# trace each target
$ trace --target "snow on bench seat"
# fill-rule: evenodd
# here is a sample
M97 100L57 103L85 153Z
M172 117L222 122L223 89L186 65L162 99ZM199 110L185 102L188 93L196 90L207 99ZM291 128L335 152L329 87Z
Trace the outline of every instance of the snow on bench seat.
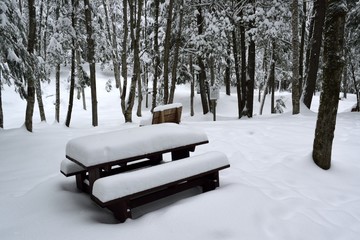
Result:
M82 172L86 171L83 167L76 163L65 158L65 159L62 160L60 167L60 172L67 177L82 173Z
M194 128L172 123L166 123L162 124L145 126L140 128L134 128L80 137L70 140L66 146L66 157L78 163L86 168L109 163L138 156L164 151L197 144L208 143L208 138L204 131Z
M104 203L117 199L164 185L181 180L185 180L191 177L215 170L217 171L230 166L226 155L220 152L209 152L204 154L191 157L147 168L115 175L99 179L95 181L92 194L101 202Z

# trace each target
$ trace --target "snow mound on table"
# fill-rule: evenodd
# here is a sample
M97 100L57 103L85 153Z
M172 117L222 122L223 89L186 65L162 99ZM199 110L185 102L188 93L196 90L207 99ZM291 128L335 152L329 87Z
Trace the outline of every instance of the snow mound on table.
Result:
M163 124L152 125L141 127L132 128L116 131L86 136L73 139L68 142L66 146L66 154L68 158L75 160L84 166L87 167L98 165L104 163L152 153L172 149L197 143L209 141L204 131L192 127L188 127L172 123L165 123Z

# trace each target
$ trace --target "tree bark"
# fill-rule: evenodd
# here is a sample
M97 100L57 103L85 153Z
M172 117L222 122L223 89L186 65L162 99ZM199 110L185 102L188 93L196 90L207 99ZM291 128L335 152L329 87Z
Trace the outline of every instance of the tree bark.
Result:
M39 79L34 79L35 88L36 96L38 104L40 117L41 121L45 121L46 123L46 117L45 113L44 106L42 98L41 83Z
M298 27L299 23L298 18L299 13L298 12L298 0L293 0L291 10L292 8L292 59L293 63L292 70L293 75L292 84L292 102L293 108L292 113L295 114L299 114L300 112L300 94L299 73L299 41L298 36L299 38Z
M344 37L345 19L347 11L345 0L329 0L326 15L324 39L324 68L323 73L324 75L323 90L320 97L320 103L318 115L315 132L315 137L313 145L313 160L319 167L325 170L329 169L331 166L331 158L332 146L334 135L338 105L342 71L344 64Z
M3 115L2 100L2 72L0 68L0 128L4 128L4 119Z
M128 76L127 71L127 47L128 29L127 4L128 0L123 0L123 32L124 30L123 37L122 46L121 65L121 72L123 79L123 89L121 93L120 91L121 99L121 108L124 116L125 118L126 110L126 106L127 84L127 80Z
M163 104L167 104L168 103L169 93L169 62L170 48L171 28L172 22L173 2L175 0L169 0L168 14L166 28L164 44L164 89Z
M241 64L241 104L240 109L241 107L241 112L240 117L248 115L247 114L247 109L245 109L247 104L247 93L246 84L247 78L246 80L247 75L246 62L246 49L245 28L242 23L240 26L240 44ZM242 11L241 13L241 17L243 15Z
M306 0L303 0L303 13L301 25L301 38L300 42L299 59L299 85L300 97L302 94L303 85L304 77L304 54L305 44L306 26L306 21L307 7Z
M323 27L325 18L326 6L326 0L316 0L314 4L314 21L312 33L311 38L309 45L310 50L309 54L309 58L307 59L308 63L305 65L307 66L306 73L306 79L304 93L303 101L306 106L310 109L313 95L314 95L316 84L317 74L319 66L319 60L321 47L322 43L322 39Z
M129 94L129 97L126 104L125 117L125 122L132 122L132 111L135 99L136 91L136 84L140 76L141 67L140 64L140 45L139 47L140 41L140 26L142 10L143 5L142 0L137 1L137 10L136 5L133 0L129 0L130 14L130 21L131 29L130 33L133 44L134 58L134 65Z
M72 38L71 60L70 81L70 87L69 96L68 109L65 124L68 128L70 125L72 113L73 104L75 85L75 78L76 58L76 40L74 35ZM72 25L73 29L75 29L77 24L77 19L76 14L79 3L79 0L72 0L72 13L71 17L72 21Z
M264 84L264 92L262 98L261 104L260 106L260 110L259 114L262 115L267 93L269 88L271 88L272 82L274 82L275 78L275 65L276 61L275 50L276 48L275 43L276 42L272 41L272 50L270 64L269 74L266 74L266 76L268 76L265 83ZM271 113L274 113L274 102L272 99L271 108Z
M160 74L159 70L160 64L160 60L159 45L158 40L159 34L158 36L159 26L159 0L154 0L155 21L154 26L154 52L155 56L154 63L154 71L153 88L152 101L152 105L151 112L155 108L157 104L156 100L157 96L157 86L158 78Z
M199 81L201 100L203 110L203 114L207 114L209 111L209 107L207 98L206 87L206 75L205 66L203 62L202 58L199 54L197 57L199 67L200 67ZM198 12L197 17L198 33L199 35L203 34L204 21L202 13L201 5L199 5L197 7ZM198 2L201 4L201 0Z
M93 32L91 10L92 12L89 2L89 0L84 0L85 10L85 20L87 36L87 40L88 60L90 71L90 85L91 89L92 109L92 124L94 127L98 126L98 113L97 106L98 102L97 101L96 80L96 76L95 55L95 44L93 36Z
M176 86L177 74L177 70L179 58L179 52L181 41L182 29L184 10L183 11L184 4L184 0L182 0L180 4L179 26L179 27L176 38L174 55L174 59L172 68L172 72L171 77L172 75L171 84L169 101L169 103L173 103L174 99L174 95Z
M26 71L28 88L27 86L27 99L26 97L27 102L25 120L25 125L26 129L30 132L32 132L33 128L33 117L35 98L35 88L34 73L32 69L27 69ZM32 58L35 57L33 56L36 44L36 14L35 1L33 0L28 0L29 21L28 42L27 50Z
M240 66L239 62L237 42L236 32L235 25L234 28L232 31L233 50L235 69L236 80L237 90L238 109L238 117L240 120L242 111L241 106L241 78L239 70L239 66Z
M252 119L253 113L254 92L255 82L255 73L256 55L255 42L254 37L251 33L250 36L248 50L248 65L247 69L249 78L247 82L246 81L247 103L247 107L246 105L247 111L247 116ZM249 28L251 29L255 27L255 20L251 20L249 24ZM255 13L255 0L250 0L251 4L253 4L253 13Z
M195 88L195 79L193 65L192 55L190 53L189 61L191 77L191 85L190 102L190 115L193 116L194 116L194 104Z
M70 85L69 98L68 109L65 124L68 128L70 125L72 113L73 104L75 85L75 60L76 56L75 55L75 51L74 46L73 49L71 51L71 62Z
M117 34L116 27L116 11L113 11L113 14L111 15L112 33L111 32L110 27L110 23L108 9L107 1L103 0L102 2L104 8L106 25L107 35L112 48L112 59L114 71L114 76L115 80L116 88L119 88L121 94L122 89L121 85L120 76L120 66L117 47L117 37L116 32Z
M229 34L228 36L228 40L227 55L228 55L226 59L226 64L224 80L225 87L226 91L226 95L230 96L231 94L231 61L230 57L231 53L231 38Z

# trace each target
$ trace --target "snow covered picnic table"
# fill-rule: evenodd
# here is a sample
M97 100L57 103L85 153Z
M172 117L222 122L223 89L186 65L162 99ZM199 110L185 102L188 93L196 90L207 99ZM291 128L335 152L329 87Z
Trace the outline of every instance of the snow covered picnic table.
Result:
M91 193L94 182L99 178L150 165L155 165L159 163L163 160L163 154L170 152L172 156L172 160L182 159L190 156L190 151L194 151L197 145L208 143L207 135L201 130L187 126L170 123L145 126L81 137L70 140L66 146L66 156L61 165L61 172L66 176L76 175L77 187L84 191Z
M124 222L128 218L133 218L132 209L168 196L196 187L201 187L203 193L219 187L219 171L230 166L226 154L218 152L210 152L190 157L190 151L194 151L197 145L208 143L207 135L199 129L173 123L165 123L127 129L119 131L81 137L70 140L66 146L66 157L61 164L61 172L66 176L76 175L76 184L79 189L89 193L91 198L100 206L109 209L120 222ZM171 153L171 161L163 162L163 153Z

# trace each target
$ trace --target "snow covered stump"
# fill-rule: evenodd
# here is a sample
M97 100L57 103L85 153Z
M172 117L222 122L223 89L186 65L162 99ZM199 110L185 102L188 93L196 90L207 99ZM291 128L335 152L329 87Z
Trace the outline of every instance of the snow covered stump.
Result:
M202 191L205 192L212 190L219 186L219 171L226 168L231 167L225 154L218 152L209 152L204 154L186 158L179 161L173 161L163 164L138 170L101 178L95 181L91 198L99 205L104 208L108 208L120 222L124 222L128 218L132 218L132 209L137 207L154 201L198 186L202 187Z

